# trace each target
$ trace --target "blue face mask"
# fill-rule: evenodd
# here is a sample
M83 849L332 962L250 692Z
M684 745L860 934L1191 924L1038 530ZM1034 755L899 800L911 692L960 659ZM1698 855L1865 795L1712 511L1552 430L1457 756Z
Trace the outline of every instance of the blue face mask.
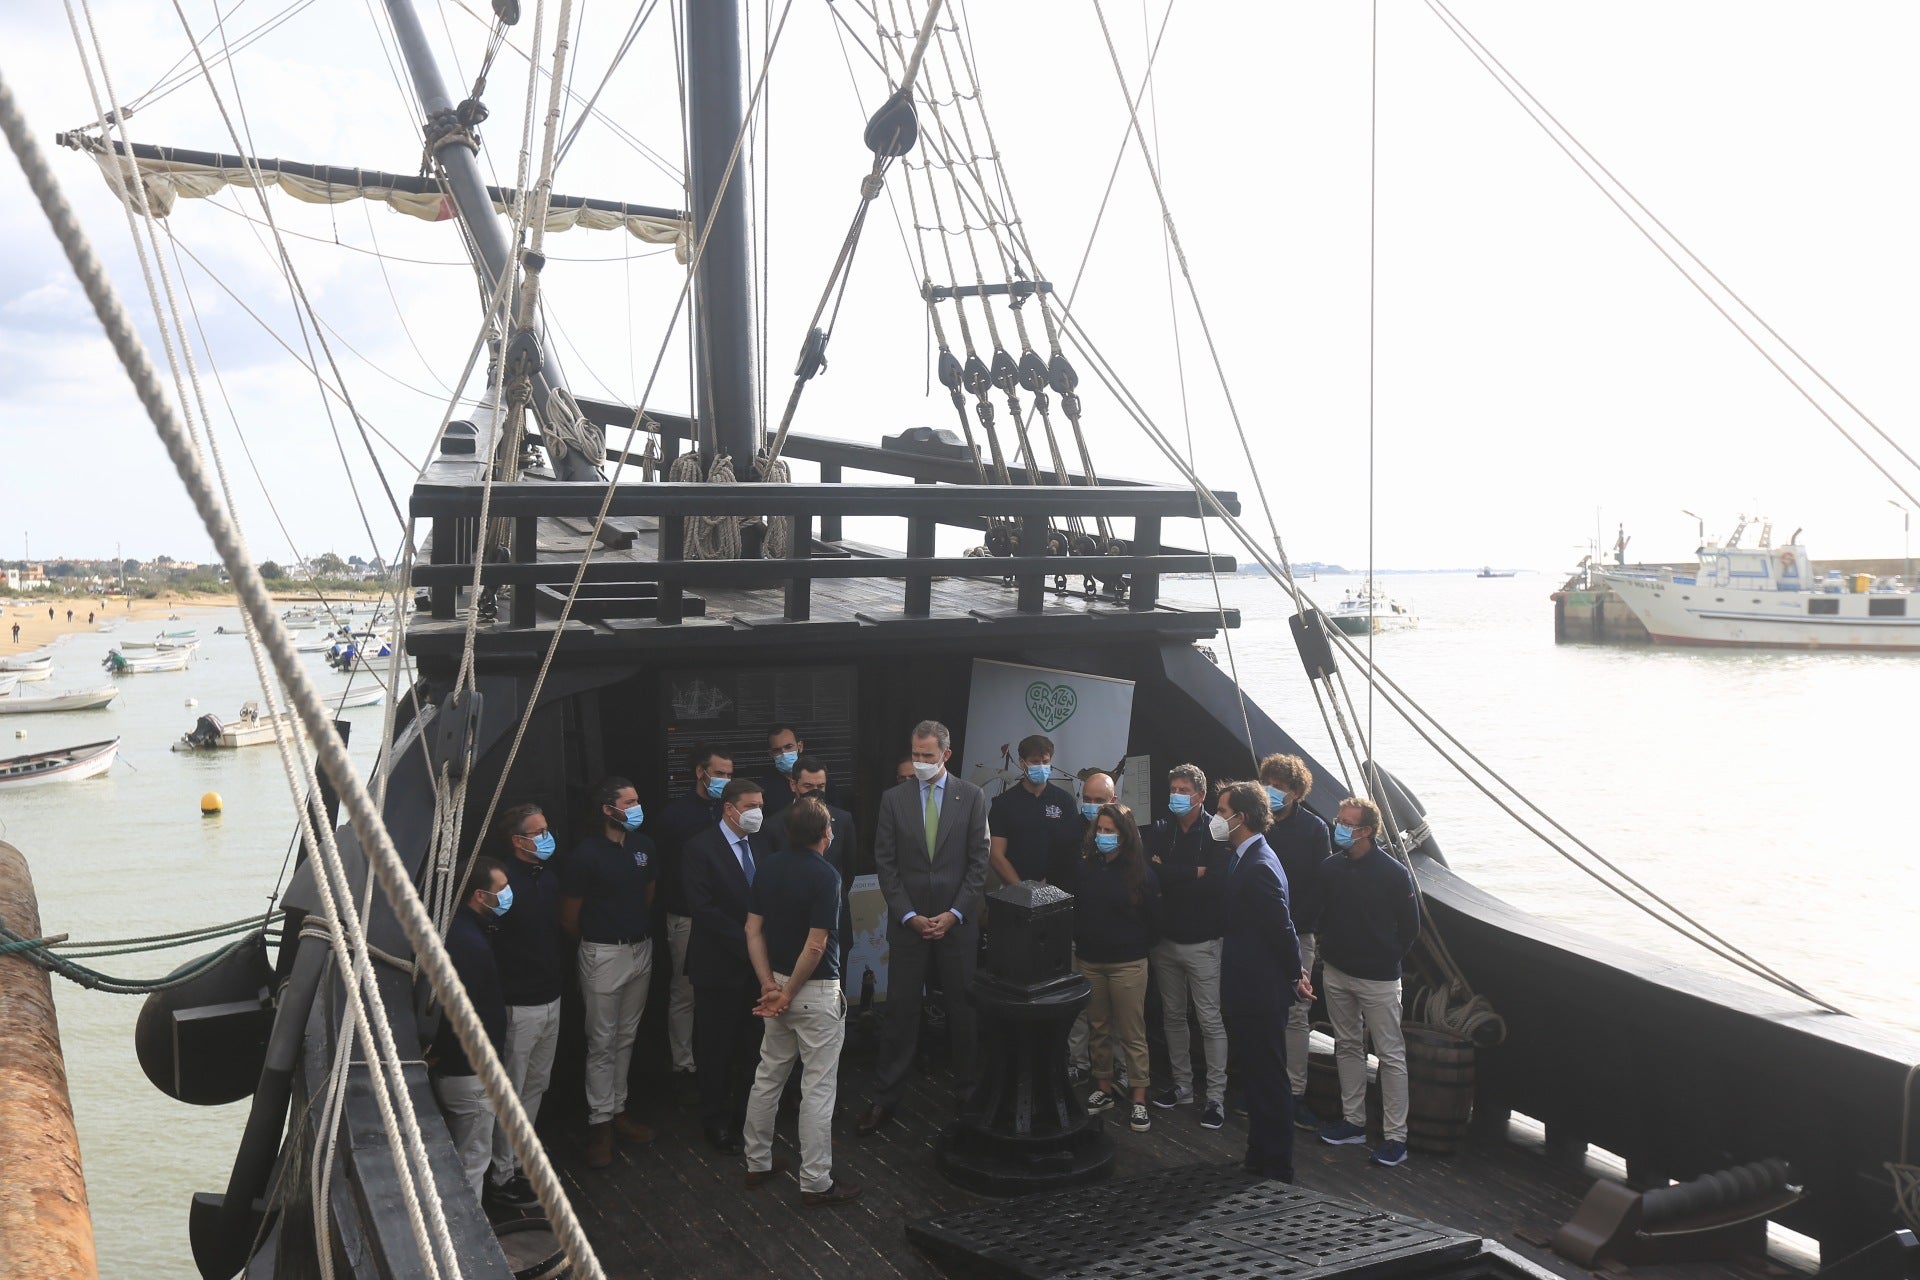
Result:
M1101 833L1095 836L1095 848L1103 854L1111 854L1119 848L1119 836L1115 834Z
M513 887L509 884L504 886L498 891L495 903L491 907L492 912L497 916L503 916L511 908L513 901Z
M1266 789L1272 810L1277 813L1285 807L1288 802L1288 794L1269 785Z
M1093 803L1082 803L1079 807L1081 815L1089 821L1094 820L1098 815L1101 806Z
M1177 816L1183 816L1192 811L1194 804L1194 797L1181 793L1171 793L1168 798L1168 808L1171 813Z
M720 799L728 780L710 776L706 785L706 793L708 798L714 800Z
M783 774L790 774L797 762L798 753L794 751L780 752L774 756L774 763L778 771Z
M1028 782L1034 785L1041 785L1047 782L1051 772L1050 765L1037 764L1025 766L1025 775Z
M1336 823L1333 832L1333 842L1339 848L1344 850L1351 848L1355 839L1355 829L1343 823Z
M643 807L638 802L624 810L621 816L621 820L626 829L630 831L636 829L641 825L644 815Z
M542 832L534 837L534 846L533 850L537 858L544 861L551 857L555 850L555 840L551 832Z

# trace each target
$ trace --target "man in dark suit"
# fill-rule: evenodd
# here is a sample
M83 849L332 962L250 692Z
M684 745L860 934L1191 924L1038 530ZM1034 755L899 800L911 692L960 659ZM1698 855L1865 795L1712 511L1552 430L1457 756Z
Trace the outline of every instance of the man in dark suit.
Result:
M1287 1070L1285 1033L1289 1008L1295 998L1310 1002L1313 993L1309 977L1301 972L1298 942L1291 919L1285 871L1263 835L1273 820L1268 797L1260 784L1243 782L1228 785L1219 793L1210 823L1211 838L1229 847L1227 913L1221 963L1221 1006L1229 1040L1229 1054L1249 1109L1249 1138L1245 1169L1264 1178L1293 1181L1293 1097Z
M843 925L848 916L853 879L855 875L854 859L858 844L858 834L853 815L827 801L828 778L827 767L822 758L803 753L794 764L787 782L794 800L811 795L826 807L830 819L833 839L823 857L840 875L843 904ZM841 927L839 941L843 960L851 949L851 928Z
M771 839L762 833L763 791L759 781L734 778L722 789L720 823L693 836L685 844L683 875L692 924L687 953L687 973L695 989L693 1047L706 1140L722 1152L738 1152L749 1087L759 1057L761 1026L752 1012L761 990L748 953L745 928L751 885L760 861L774 850Z
M984 882L989 860L988 803L980 788L950 775L946 767L951 755L951 736L944 724L929 720L916 725L911 736L914 778L883 793L876 827L875 868L887 907L890 957L887 1012L878 1081L872 1109L856 1128L864 1137L888 1122L901 1098L915 1057L925 976L930 966L937 967L945 997L956 1095L961 1101L971 1092L974 1049L974 1017L967 993L975 969Z

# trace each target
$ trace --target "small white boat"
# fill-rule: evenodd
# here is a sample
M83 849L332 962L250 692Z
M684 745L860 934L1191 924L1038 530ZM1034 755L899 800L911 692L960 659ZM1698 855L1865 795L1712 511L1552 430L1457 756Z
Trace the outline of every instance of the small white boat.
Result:
M128 651L139 650L153 650L158 648L161 643L157 640L126 640L119 643L118 648Z
M281 620L288 628L303 628L319 625L323 619L311 609L291 609L283 613Z
M0 699L0 714L32 714L88 710L104 707L119 695L116 686L104 686L99 688L32 698L16 695Z
M0 760L0 788L36 785L49 782L78 780L97 776L106 772L113 765L120 739L113 739Z
M276 716L264 716L256 702L248 701L236 717L228 722L210 714L201 716L193 728L174 744L173 750L231 749L272 744L277 740L277 726L287 726L299 733L300 725L290 708L283 710Z
M325 700L327 706L337 711L341 711L377 705L384 699L384 689L377 685L364 688L348 690Z
M49 652L42 650L33 652L0 657L0 672L13 672L17 673L38 670L49 670L54 656Z
M18 675L13 673L0 675L0 697L10 696L18 682Z
M54 672L50 664L7 673L15 677L20 684L42 682L49 679Z
M1415 615L1369 582L1358 591L1348 591L1330 613L1329 619L1337 629L1350 636L1362 636L1415 627L1418 621Z
M332 635L323 635L317 639L295 638L295 648L297 652L306 653L324 653L329 651L337 641Z
M117 675L143 674L181 671L186 669L193 652L190 648L168 651L158 651L151 656L129 657L118 650L111 650L102 665Z
M163 641L193 641L198 639L197 629L190 628L171 631L164 631L156 638Z

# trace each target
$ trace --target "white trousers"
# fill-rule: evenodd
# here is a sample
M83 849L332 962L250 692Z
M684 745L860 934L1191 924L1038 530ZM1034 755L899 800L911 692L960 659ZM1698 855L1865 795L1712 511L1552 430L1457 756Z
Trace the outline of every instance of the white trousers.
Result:
M586 1051L584 1076L589 1125L608 1123L625 1109L632 1047L644 1011L651 979L652 941L627 944L581 943L578 964L585 1018Z
M832 1187L832 1123L837 1097L837 1072L846 1030L846 998L838 981L822 979L807 982L781 1017L765 1019L761 1056L749 1100L743 1135L747 1169L767 1172L772 1166L772 1143L779 1102L797 1056L803 1063L798 1126L802 1160L798 1179L804 1192L824 1192ZM786 976L775 975L784 985Z
M1309 1069L1311 1004L1296 1002L1290 1007L1286 1035L1286 1049L1291 1089L1296 1098L1303 1096L1307 1088ZM1298 935L1298 940L1303 976L1311 974L1317 955L1317 936L1311 933Z
M1224 1104L1227 1084L1227 1037L1220 1009L1221 939L1189 944L1163 940L1152 949L1152 967L1163 1010L1163 1023L1176 1090L1192 1094L1194 1081L1188 1014L1189 1001L1200 1027L1207 1068L1206 1089L1196 1097L1209 1098Z
M685 971L686 957L692 924L691 917L668 913L666 917L666 927L672 966L672 972L669 992L668 1037L673 1071L690 1072L696 1070L693 1049L693 1028L694 988Z
M1404 1141L1407 1133L1408 1091L1405 1044L1402 1029L1401 983L1397 980L1369 980L1351 977L1329 963L1322 965L1325 994L1334 1031L1344 1119L1353 1126L1366 1126L1366 1056L1369 1037L1378 1061L1384 1139Z
M509 1005L503 1064L529 1122L535 1121L550 1080L559 1031L561 1002L557 999L546 1005ZM496 1126L492 1140L491 1178L495 1184L505 1184L519 1169L503 1124Z
M494 1127L494 1116L483 1088L476 1075L432 1076L431 1081L454 1147L473 1195L479 1200L489 1160L490 1140Z

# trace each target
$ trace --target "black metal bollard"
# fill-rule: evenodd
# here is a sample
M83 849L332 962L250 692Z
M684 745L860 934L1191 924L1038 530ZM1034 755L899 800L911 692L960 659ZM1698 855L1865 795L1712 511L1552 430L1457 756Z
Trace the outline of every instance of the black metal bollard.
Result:
M980 1014L976 1090L960 1116L935 1142L936 1168L953 1183L979 1193L1006 1196L1058 1190L1102 1180L1111 1174L1115 1153L1099 1117L1087 1115L1083 1099L1067 1080L1066 1043L1073 1022L1090 997L1090 983L1071 969L1073 896L1051 886L1028 882L1003 888L990 895L987 964L975 977L968 994Z

